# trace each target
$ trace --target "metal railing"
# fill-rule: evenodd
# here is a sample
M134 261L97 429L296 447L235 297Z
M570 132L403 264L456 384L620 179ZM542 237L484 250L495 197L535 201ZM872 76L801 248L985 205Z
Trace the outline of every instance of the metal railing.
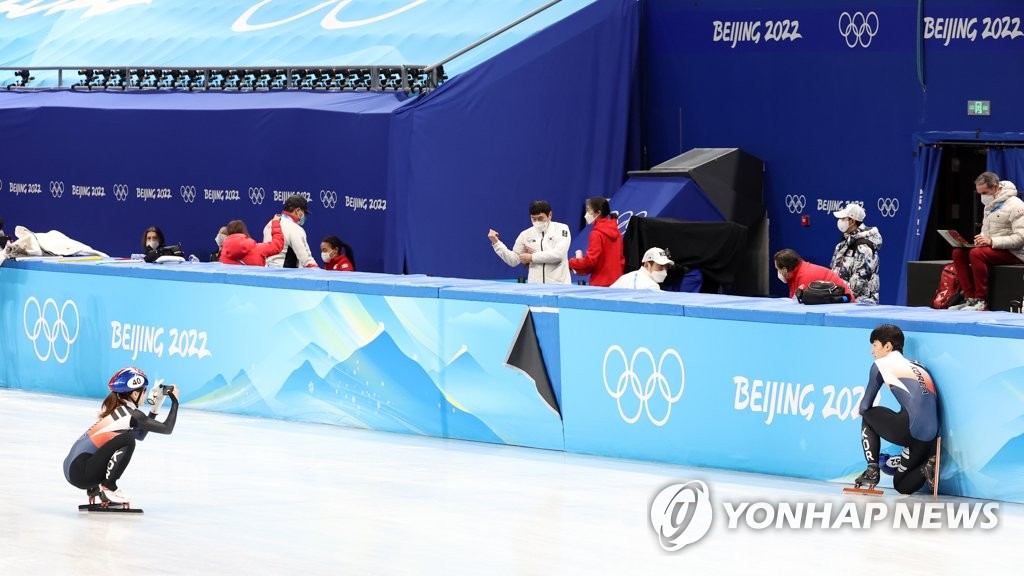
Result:
M553 0L431 65L359 66L336 67L326 66L254 67L89 66L40 66L0 67L0 86L10 90L31 90L61 88L86 91L121 91L140 90L243 91L299 90L345 91L402 91L410 93L426 93L435 89L448 79L443 68L446 64L543 12L563 0ZM56 85L42 83L32 86L35 71L57 72ZM74 71L80 79L71 84L65 82L70 71ZM15 72L7 84L2 72Z
M283 90L360 91L401 91L409 93L429 92L447 79L443 69L432 68L428 73L422 65L381 65L375 66L337 67L309 66L279 67L174 67L110 66L102 67L66 66L0 67L0 72L13 71L12 81L4 86L7 90L31 90L61 88L84 91L178 90L201 91L260 91ZM56 72L56 85L48 83L30 84L40 72ZM72 70L78 78L72 83L68 82Z
M562 1L563 0L553 0L493 32L471 44L450 55L434 64L427 66L424 71L433 75L443 70L444 65L476 48L520 24L541 13Z

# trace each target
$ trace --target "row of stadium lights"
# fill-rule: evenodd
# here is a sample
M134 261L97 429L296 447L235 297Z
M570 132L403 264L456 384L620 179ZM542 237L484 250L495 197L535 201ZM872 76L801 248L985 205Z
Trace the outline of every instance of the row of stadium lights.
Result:
M369 66L365 67L296 68L106 68L81 69L77 71L81 79L70 86L72 90L85 91L132 90L248 91L291 90L355 91L400 91L412 93L429 92L447 79L441 67L428 72L421 66ZM29 83L35 79L32 74L33 69L16 70L14 81L7 85L8 90L33 88Z

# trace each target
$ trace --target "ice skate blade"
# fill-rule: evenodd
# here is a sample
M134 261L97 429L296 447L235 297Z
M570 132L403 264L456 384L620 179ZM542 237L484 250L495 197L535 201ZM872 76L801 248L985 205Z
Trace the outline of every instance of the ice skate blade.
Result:
M865 495L880 496L884 494L883 490L879 490L874 488L844 487L842 492L847 493Z
M138 514L142 514L143 510L139 508L125 508L119 504L112 504L108 506L103 506L100 504L84 504L78 506L79 512L86 513L117 513Z

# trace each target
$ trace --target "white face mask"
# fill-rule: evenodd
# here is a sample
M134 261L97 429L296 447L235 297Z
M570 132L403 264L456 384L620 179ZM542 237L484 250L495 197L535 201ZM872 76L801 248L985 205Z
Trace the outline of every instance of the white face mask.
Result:
M587 212L585 215L585 220L588 225L593 224L596 219L596 217L593 213Z
M322 252L321 254L322 260L325 264L329 263L332 258L331 253L329 252Z
M987 206L992 203L993 199L994 201L994 196L990 195L981 195L980 199L982 204L985 206Z
M540 221L538 222L533 222L533 228L542 233L546 231L549 221Z
M841 233L846 233L850 226L850 222L847 218L837 219L837 227Z
M658 284L662 283L667 277L667 271L663 270L658 271L652 271L651 276Z
M156 240L151 240L147 242L147 246L150 248L155 250L159 245L159 242Z
M218 247L222 247L223 242L226 237L226 235L221 233L218 233L215 238L215 243L216 243Z
M787 283L787 279L786 278L781 270L777 270L777 276L782 283Z

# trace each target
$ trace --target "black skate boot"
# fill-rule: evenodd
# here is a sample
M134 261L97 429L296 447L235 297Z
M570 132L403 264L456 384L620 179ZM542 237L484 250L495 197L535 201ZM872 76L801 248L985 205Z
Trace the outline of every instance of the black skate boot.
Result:
M854 481L856 488L862 488L866 486L868 489L872 489L879 483L880 475L879 466L876 464L869 464L865 471L858 477Z
M934 491L935 475L935 457L933 454L927 461L925 465L922 469L924 475L929 489Z

